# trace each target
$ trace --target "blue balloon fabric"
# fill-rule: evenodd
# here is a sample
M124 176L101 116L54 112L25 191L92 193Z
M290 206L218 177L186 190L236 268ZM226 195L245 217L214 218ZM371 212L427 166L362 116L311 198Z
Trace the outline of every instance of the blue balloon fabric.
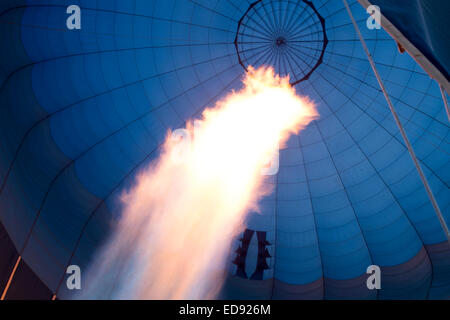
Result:
M296 0L113 0L81 1L43 0L9 1L0 3L0 170L0 220L25 261L50 290L63 300L73 294L62 285L67 265L74 264L86 268L120 214L119 195L133 183L134 175L155 159L168 130L182 127L227 93L241 86L241 79L247 66L271 65L282 75L289 74L298 93L316 101L320 117L280 150L280 170L268 182L276 185L274 193L261 201L261 213L249 214L246 232L234 243L227 268L229 273L221 297L267 299L437 299L450 297L450 247L368 62L342 0ZM407 53L400 53L394 40L382 29L367 29L367 13L357 1L348 2L446 220L450 225L450 129L438 86ZM74 4L81 8L81 30L67 30L67 7ZM368 290L367 285L367 268L372 265L381 267L381 290Z

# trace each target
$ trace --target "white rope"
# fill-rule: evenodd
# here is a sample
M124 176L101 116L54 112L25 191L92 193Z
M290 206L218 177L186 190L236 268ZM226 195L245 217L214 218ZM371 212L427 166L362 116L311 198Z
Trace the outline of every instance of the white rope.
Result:
M387 92L380 76L364 39L361 33L353 16L349 6L346 0L342 0L352 21L354 27L359 37L360 41L367 56L370 64L386 100L388 104L395 121L417 170L430 200L441 225L449 243L450 243L450 233L442 214L437 202L434 196L426 178L416 156L412 146L401 123L397 114L394 108ZM448 107L447 110L448 113Z
M446 110L447 116L449 120L450 123L450 114L449 107L446 95L444 88L440 83L439 85L440 89L443 101L444 101L445 108Z

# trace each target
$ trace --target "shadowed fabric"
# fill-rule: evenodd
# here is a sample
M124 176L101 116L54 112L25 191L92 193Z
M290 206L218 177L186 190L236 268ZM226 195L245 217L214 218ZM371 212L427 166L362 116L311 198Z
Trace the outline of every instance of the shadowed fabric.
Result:
M450 49L448 45L450 41L450 32L448 26L447 14L450 10L450 3L447 1L423 0L404 1L386 0L371 0L372 4L377 5L383 9L383 14L407 37L441 72L449 82L450 76Z

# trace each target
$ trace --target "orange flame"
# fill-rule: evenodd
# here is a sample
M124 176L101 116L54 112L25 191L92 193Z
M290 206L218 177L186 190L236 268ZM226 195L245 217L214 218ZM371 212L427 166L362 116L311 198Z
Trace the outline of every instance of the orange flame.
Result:
M257 210L257 202L269 192L260 171L267 165L267 160L276 145L285 143L291 134L296 134L318 115L313 104L305 98L299 97L289 83L289 77L281 78L270 68L263 67L256 70L251 68L243 81L244 87L239 91L233 92L217 103L215 107L204 111L200 127L189 123L186 129L191 138L180 154L179 142L169 136L166 140L162 154L156 162L138 176L136 186L123 197L125 208L122 219L115 234L105 247L90 271L90 278L84 298L102 297L106 291L113 293L106 297L120 299L202 299L215 298L224 280L225 263L233 237L243 230L244 217L251 210Z

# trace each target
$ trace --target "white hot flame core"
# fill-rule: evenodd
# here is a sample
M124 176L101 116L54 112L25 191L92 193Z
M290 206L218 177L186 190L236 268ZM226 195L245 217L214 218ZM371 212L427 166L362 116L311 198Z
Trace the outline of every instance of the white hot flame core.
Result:
M200 126L195 129L191 122L186 129L193 134L189 144L183 153L182 161L172 161L172 154L178 145L174 139L167 138L160 158L137 177L136 185L123 196L124 208L123 216L111 238L97 256L88 273L88 280L81 298L146 299L206 299L216 297L224 279L225 263L233 237L242 232L245 216L250 210L257 210L257 202L271 191L264 182L264 176L260 174L275 146L285 143L291 134L296 134L318 115L313 104L305 98L299 97L289 83L289 77L281 78L274 74L273 69L264 67L256 70L250 67L241 90L231 93L211 108L203 112Z

